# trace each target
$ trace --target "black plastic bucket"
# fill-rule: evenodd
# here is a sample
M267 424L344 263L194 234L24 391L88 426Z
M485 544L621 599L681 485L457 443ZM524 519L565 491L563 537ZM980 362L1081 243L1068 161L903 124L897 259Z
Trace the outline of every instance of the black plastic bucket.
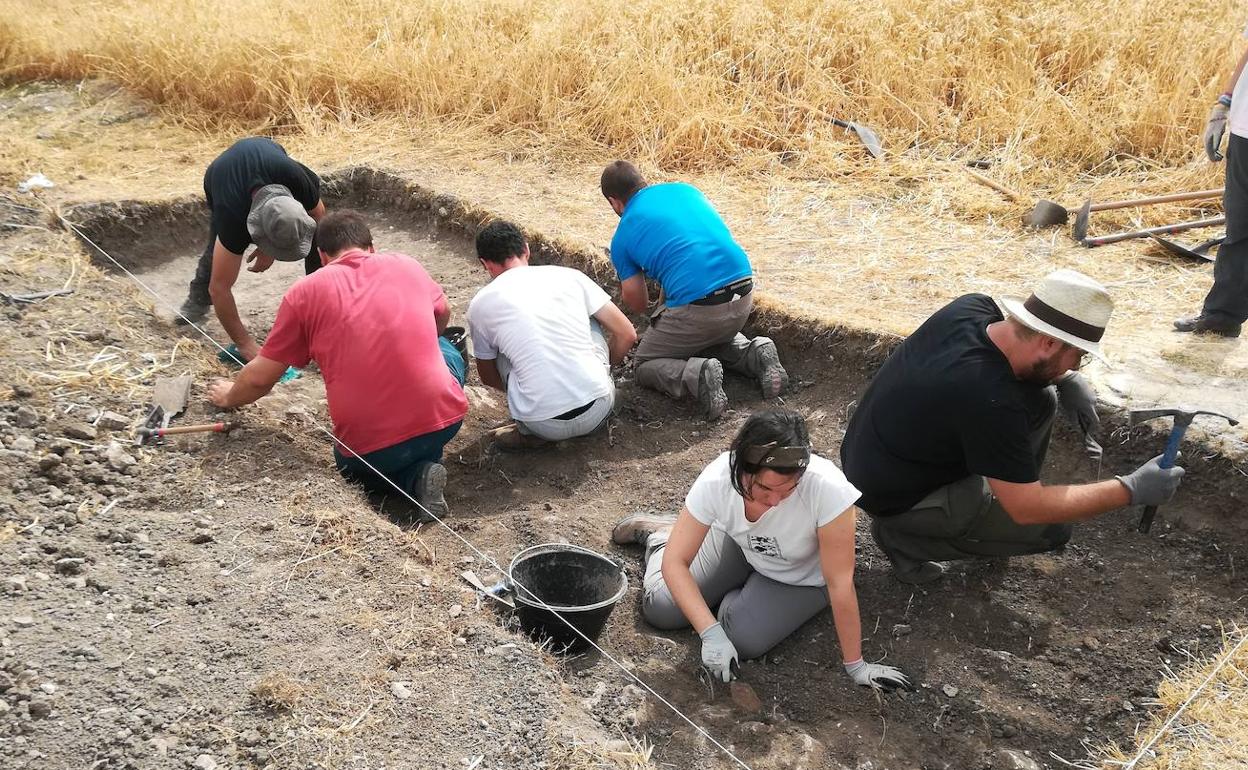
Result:
M557 653L578 653L589 648L588 642L570 628L569 623L592 641L597 639L615 605L627 592L627 579L621 567L606 557L575 545L550 543L531 547L520 552L513 558L508 571L509 581L515 594L517 613L521 627L534 639L550 642L552 650Z
M458 350L467 365L469 357L467 341L468 333L464 327L456 326L448 326L441 335L450 341L454 347Z

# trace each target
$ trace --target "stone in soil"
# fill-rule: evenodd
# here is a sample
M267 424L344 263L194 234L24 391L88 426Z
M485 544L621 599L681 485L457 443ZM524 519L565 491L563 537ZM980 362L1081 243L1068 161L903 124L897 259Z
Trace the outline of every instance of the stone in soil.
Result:
M96 422L96 427L108 430L120 430L129 427L129 419L118 413L110 411L105 411L100 416Z
M1016 750L1002 748L995 752L992 765L993 770L1041 770L1041 766L1035 760Z
M14 424L20 428L30 428L36 426L39 421L38 413L31 407L24 405L16 410L14 416Z
M91 441L97 439L97 432L95 428L89 424L84 422L69 422L62 429L62 434L70 438L87 441Z
M32 452L36 447L35 440L28 436L19 436L11 440L10 447L13 451L22 452Z
M106 451L106 460L109 467L118 472L123 472L138 461L127 452L122 444L114 441L110 443Z

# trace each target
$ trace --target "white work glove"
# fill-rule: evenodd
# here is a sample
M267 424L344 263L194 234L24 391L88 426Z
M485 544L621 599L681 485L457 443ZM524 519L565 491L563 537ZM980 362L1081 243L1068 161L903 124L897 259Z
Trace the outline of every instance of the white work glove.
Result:
M893 667L875 663L867 663L861 658L856 661L844 663L844 668L846 672L857 685L886 690L890 690L900 687L910 690L910 683L907 677L899 670Z
M1092 459L1099 459L1102 454L1102 447L1093 436L1100 430L1100 421L1096 409L1096 393L1086 378L1077 372L1070 372L1056 383L1060 407L1067 418L1078 425L1084 437L1085 450Z
M1219 102L1212 107L1203 136L1204 146L1207 156L1211 162L1217 162L1223 160L1223 155L1219 149L1221 145L1228 117L1229 107Z
M729 682L735 679L735 669L739 654L718 621L705 629L700 635L702 642L702 649L701 654L703 666L709 670L712 675L724 682Z
M1116 477L1130 492L1132 504L1150 506L1157 506L1169 501L1175 494L1185 472L1182 467L1176 466L1169 469L1163 469L1158 465L1163 455L1158 455L1126 476Z

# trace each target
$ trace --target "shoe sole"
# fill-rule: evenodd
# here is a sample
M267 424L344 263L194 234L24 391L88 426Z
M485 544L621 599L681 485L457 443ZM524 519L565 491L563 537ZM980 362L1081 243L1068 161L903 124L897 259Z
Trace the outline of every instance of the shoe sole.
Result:
M417 481L416 500L425 510L422 514L426 512L440 518L447 514L447 507L444 496L447 474L445 467L441 464L433 463L426 467L421 473Z
M757 359L756 363L760 372L757 377L763 399L772 399L777 397L787 388L789 381L789 376L780 362L777 349L773 341L767 340L757 346Z
M675 522L675 517L665 517L647 514L633 514L623 518L612 528L612 541L618 545L641 544L643 539L638 533L644 533L645 537L664 528L673 526ZM649 525L655 525L650 529L639 529L642 524Z
M708 421L718 420L726 409L728 402L727 396L723 389L723 370L722 363L716 359L708 359L699 377L699 401L702 406L705 416ZM714 392L707 393L711 388L713 384Z

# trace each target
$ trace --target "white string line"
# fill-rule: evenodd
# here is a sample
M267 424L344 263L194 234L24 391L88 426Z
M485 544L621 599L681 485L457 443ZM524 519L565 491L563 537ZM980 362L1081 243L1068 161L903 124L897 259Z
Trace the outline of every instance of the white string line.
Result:
M551 613L600 654L610 661L626 675L698 732L740 767L749 770L753 769L713 736L645 682L558 612L525 586L487 554L482 551L428 509L389 477L379 471L364 458L343 442L317 420L311 420L313 425L363 464L470 550L508 578L512 583L525 591L527 602L530 596L534 603ZM155 298L165 307L171 310L189 326L198 332L214 346L237 360L230 352L198 325L193 322L90 238L77 226L63 217L60 212L48 206L49 210L63 223Z
M1132 770L1151 749L1154 744L1169 730L1171 726L1195 699L1213 680L1223 667L1229 663L1248 639L1248 633L1245 633L1233 649L1228 652L1218 663L1204 680L1166 721L1157 732L1139 751L1135 757L1123 765L1123 770Z

